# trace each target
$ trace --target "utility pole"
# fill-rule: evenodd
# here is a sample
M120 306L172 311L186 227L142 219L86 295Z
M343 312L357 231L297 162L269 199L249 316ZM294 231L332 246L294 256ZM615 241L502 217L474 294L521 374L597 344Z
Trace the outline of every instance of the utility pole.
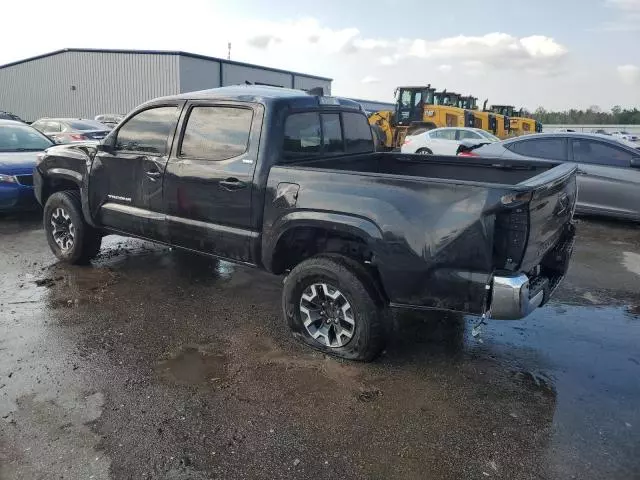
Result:
M227 59L230 60L231 58L231 44L232 46L231 42L228 42L228 54Z

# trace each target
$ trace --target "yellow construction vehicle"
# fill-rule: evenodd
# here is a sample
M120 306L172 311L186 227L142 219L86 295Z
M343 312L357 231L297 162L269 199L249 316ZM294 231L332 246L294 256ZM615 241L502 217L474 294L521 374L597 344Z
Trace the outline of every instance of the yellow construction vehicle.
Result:
M394 112L388 111L375 112L369 115L369 121L378 138L379 146L388 149L399 148L407 135L414 135L434 128L452 126L473 126L474 120L472 112L459 108L458 103L460 95L454 93L438 92L429 85L426 86L405 86L396 88L396 107Z
M542 131L542 125L531 118L525 117L524 118L522 109L516 111L514 106L508 105L492 105L491 110L493 111L510 117L510 126L511 134L516 136L526 134L534 133Z
M476 103L477 98L473 97L462 97L467 100L464 103L465 108L473 108L476 119L475 127L485 130L502 139L508 138L510 135L510 120L509 116L502 113L491 110L487 110L487 104L488 100L485 100L483 104L482 110L478 110Z

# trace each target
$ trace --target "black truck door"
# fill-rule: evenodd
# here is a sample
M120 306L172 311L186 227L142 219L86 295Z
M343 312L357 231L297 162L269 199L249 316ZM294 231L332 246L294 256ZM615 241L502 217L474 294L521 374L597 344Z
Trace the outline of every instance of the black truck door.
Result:
M164 203L168 221L170 240L172 244L241 262L254 263L251 246L258 240L258 232L251 228L251 198L263 112L263 106L244 103L224 102L190 102L179 128L181 132L180 138L174 145L166 171L164 193Z
M179 104L156 106L140 111L120 126L114 134L115 138L109 138L110 148L100 150L96 155L90 174L90 209L100 224L130 234L161 240L161 231L165 225L162 198L163 179L169 151L180 112Z

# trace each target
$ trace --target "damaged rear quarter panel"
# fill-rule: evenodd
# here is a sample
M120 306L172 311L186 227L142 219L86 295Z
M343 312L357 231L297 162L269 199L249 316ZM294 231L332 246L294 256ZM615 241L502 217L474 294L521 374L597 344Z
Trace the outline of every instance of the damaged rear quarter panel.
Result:
M500 206L500 197L503 192L499 188L385 176L321 171L273 166L267 187L263 247L266 262L281 235L296 222L322 222L324 218L328 227L358 233L374 253L374 265L378 270L385 290L392 303L429 308L438 308L480 313L485 305L485 287L491 276L494 220L493 212ZM277 187L282 182L300 185L295 206L280 202L274 203ZM340 215L341 224L331 224Z

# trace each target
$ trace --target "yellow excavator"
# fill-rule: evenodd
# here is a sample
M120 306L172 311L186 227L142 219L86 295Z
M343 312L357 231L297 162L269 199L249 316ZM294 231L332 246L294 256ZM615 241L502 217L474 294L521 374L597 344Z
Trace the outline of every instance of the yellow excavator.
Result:
M395 111L378 111L369 115L369 122L376 134L379 147L386 149L392 149L400 147L407 135L413 135L439 127L474 126L474 118L472 112L463 109L458 106L460 95L444 91L438 92L428 84L427 86L405 86L396 88L396 104Z
M542 131L542 124L531 118L525 117L523 115L523 109L515 110L515 107L510 105L492 105L491 110L497 113L510 117L510 125L511 135L519 136L520 135L534 133Z

